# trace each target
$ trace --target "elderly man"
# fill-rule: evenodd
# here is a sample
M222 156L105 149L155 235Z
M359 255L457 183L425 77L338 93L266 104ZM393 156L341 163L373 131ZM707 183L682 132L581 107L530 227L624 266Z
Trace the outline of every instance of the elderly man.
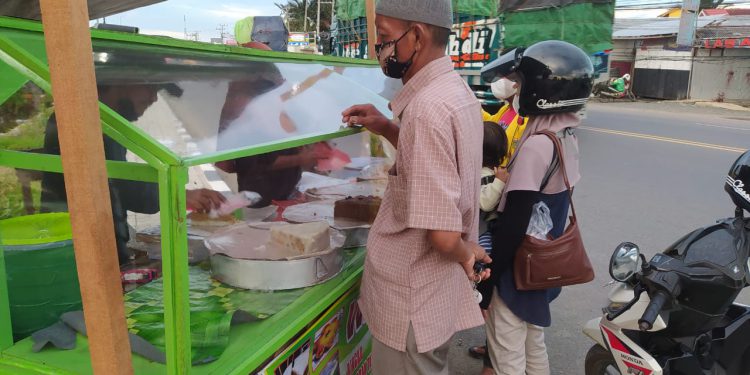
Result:
M378 374L448 374L447 357L451 337L458 331L482 325L483 320L472 290L472 283L488 276L488 272L474 273L474 262L490 262L483 249L475 243L479 216L478 210L483 129L480 106L467 85L453 69L451 59L444 55L452 24L451 0L422 1L418 0L379 0L376 11L377 41L376 50L384 75L404 81L404 87L391 103L395 121L387 119L371 105L355 105L343 112L343 121L351 125L362 125L375 134L382 135L397 148L396 164L390 172L388 186L380 211L370 232L365 270L361 288L360 306L373 335L373 373Z

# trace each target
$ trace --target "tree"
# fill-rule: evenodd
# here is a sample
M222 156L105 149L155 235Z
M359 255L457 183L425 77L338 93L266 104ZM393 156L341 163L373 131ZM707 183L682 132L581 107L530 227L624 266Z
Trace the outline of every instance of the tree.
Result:
M304 30L304 24L305 6L308 7L307 31L312 31L316 30L317 12L317 0L287 0L287 3L274 3L280 9L290 31L297 32ZM321 3L320 27L321 33L330 31L330 26L332 11L330 4Z

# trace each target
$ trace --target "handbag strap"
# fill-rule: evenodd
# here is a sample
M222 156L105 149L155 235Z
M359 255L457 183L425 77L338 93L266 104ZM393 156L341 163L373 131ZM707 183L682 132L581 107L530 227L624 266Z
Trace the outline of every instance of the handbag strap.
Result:
M573 191L568 177L565 162L562 145L559 139L556 134L552 132L547 130L536 132L535 135L543 135L548 137L552 141L554 149L554 153L557 157L561 171L563 175L565 185L568 191L570 199L570 204L573 218L577 221L577 218L572 196ZM555 158L553 157L553 163Z

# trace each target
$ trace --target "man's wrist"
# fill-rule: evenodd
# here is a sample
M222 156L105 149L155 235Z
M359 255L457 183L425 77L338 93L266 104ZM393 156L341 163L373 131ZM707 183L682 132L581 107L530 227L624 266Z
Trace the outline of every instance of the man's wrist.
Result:
M463 260L461 263L465 263L471 261L474 257L474 253L472 249L471 243L463 240L461 240L461 245L464 253L463 258L462 256Z

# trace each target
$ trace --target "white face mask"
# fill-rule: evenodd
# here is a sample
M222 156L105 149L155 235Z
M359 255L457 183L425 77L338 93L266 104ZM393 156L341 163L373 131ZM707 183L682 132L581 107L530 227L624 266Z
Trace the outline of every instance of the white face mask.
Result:
M513 101L512 105L517 114L519 112L520 104L520 95L516 94L513 100Z
M514 82L509 80L505 78L501 78L501 79L491 84L491 90L494 96L499 99L504 100L514 95L516 91L513 86Z

